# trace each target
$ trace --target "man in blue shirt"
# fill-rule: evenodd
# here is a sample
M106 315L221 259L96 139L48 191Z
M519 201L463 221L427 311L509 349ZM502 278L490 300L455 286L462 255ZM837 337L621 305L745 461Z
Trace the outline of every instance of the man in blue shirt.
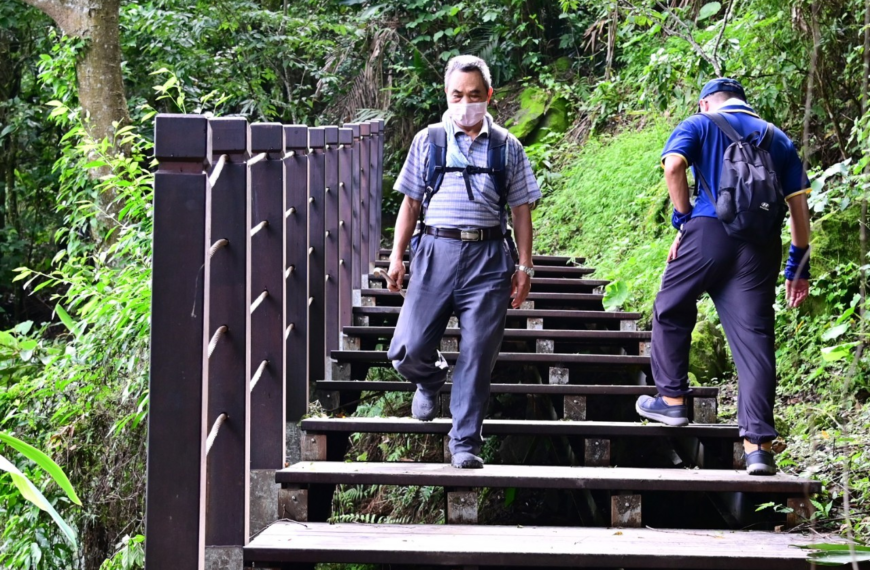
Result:
M710 118L698 113L682 122L672 133L662 154L662 164L674 210L672 222L679 232L668 253L668 263L654 307L651 355L652 372L659 393L656 397L642 396L635 406L641 416L675 426L689 423L685 399L691 392L688 381L688 362L692 331L696 323L698 296L708 292L716 307L734 357L739 381L738 422L746 454L747 473L754 475L774 474L776 470L770 447L775 435L773 411L776 381L774 338L774 313L775 289L781 264L782 246L778 237L760 245L728 236L706 191L698 191L693 208L686 171L692 167L695 180L704 179L716 199L725 150L732 143ZM786 301L791 308L800 305L808 294L809 262L809 213L807 202L809 183L793 143L782 131L771 125L774 130L769 152L789 210L792 243L786 268ZM757 144L769 127L747 103L744 89L735 79L721 78L707 82L701 93L699 107L705 113L720 113L740 135Z

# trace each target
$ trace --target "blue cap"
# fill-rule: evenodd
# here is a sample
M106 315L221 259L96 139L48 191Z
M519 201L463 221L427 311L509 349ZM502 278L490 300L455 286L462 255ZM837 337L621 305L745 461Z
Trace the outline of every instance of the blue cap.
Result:
M738 94L745 100L746 98L745 92L743 87L737 80L730 78L718 78L710 81L705 84L701 92L699 99L703 99L717 92L732 92Z

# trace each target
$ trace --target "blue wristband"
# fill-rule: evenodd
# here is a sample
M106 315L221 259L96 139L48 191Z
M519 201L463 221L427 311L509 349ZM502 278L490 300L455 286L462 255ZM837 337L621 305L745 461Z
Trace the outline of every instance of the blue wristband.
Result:
M680 213L675 207L672 214L672 224L675 229L680 230L683 224L687 223L691 218L692 212L691 210L685 214Z
M807 259L802 268L800 266L805 255L808 254L809 247L805 248L800 248L792 244L790 248L788 257L785 268L785 278L791 282L797 278L804 279L810 279L810 261L808 255ZM799 269L801 270L798 276Z

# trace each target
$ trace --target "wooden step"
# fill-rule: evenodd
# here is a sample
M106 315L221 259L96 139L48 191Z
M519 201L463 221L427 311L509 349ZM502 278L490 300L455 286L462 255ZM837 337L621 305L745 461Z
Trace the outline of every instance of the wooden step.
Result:
M533 262L534 266L545 265L561 266L580 265L585 264L586 258L582 257L554 256L542 255L533 255ZM391 253L391 251L386 249L381 249L379 252L379 256L381 260L388 260ZM407 252L406 252L403 258L406 262L409 258Z
M794 546L830 541L832 537L810 536L782 533L730 531L542 527L524 526L423 525L380 525L276 522L252 539L244 549L244 563L260 568L283 563L408 564L448 566L482 566L601 568L664 568L688 570L810 570L806 551Z
M526 435L551 436L572 436L602 438L631 437L660 437L711 438L736 441L740 438L737 425L721 424L691 424L681 427L674 427L656 423L606 422L548 420L485 420L483 426L483 436ZM401 418L380 418L352 417L347 418L305 418L301 423L302 430L311 433L402 433L425 434L447 434L452 426L452 419L436 419L427 423L409 417Z
M535 384L512 383L497 383L491 385L491 394L526 394L592 396L623 396L627 397L643 395L653 395L657 393L657 389L653 386L615 385ZM410 382L396 381L334 380L330 381L322 380L315 383L318 390L333 391L404 392L414 391L417 386ZM719 390L715 387L694 387L692 397L698 398L717 398ZM448 382L441 388L440 393L449 393L452 389L452 383Z
M602 302L604 296L600 294L584 293L556 292L533 292L529 293L526 300L536 302L542 304L547 304L565 306L593 306L601 310ZM370 288L361 290L361 297L373 297L377 303L395 301L391 304L401 304L403 298L400 293L378 288L374 289Z
M595 272L594 268L567 266L540 265L535 267L535 275L540 277L569 278L580 278ZM390 261L376 261L374 265L379 268L388 269L390 265Z
M508 318L523 318L569 320L592 322L607 322L634 321L641 318L641 313L616 311L555 310L535 309L516 309L508 308ZM353 314L364 316L398 316L402 307L353 307Z
M275 482L283 484L306 484L394 485L415 486L524 488L529 489L580 489L643 492L650 491L776 493L800 496L818 493L821 489L820 482L784 474L765 477L748 476L745 471L712 469L674 469L579 467L548 465L487 465L482 469L457 469L446 463L363 463L326 462L301 462L276 472Z
M538 292L546 292L569 291L573 292L586 291L592 291L600 287L604 287L611 282L607 280L579 279L569 278L547 277L536 277L532 278L531 290ZM376 282L385 283L384 278L373 274L368 275L369 283ZM410 276L406 275L403 282L403 286L407 287Z
M504 335L505 340L553 340L557 342L569 342L581 344L634 344L638 342L649 342L651 338L651 331L588 330L528 329L506 328ZM394 335L395 327L387 326L352 326L343 328L344 335L352 337L389 339ZM461 337L461 328L446 328L444 337Z
M628 366L641 366L648 365L650 361L649 356L597 354L570 354L560 353L556 354L527 352L500 352L497 358L498 363L510 362L551 365L575 365L582 364ZM386 351L339 350L331 352L331 358L341 363L391 363ZM451 364L456 362L460 353L456 352L442 352L443 357Z

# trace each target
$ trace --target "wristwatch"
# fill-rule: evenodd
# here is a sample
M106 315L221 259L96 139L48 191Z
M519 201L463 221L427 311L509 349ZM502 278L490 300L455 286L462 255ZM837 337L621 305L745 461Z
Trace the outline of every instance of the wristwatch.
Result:
M524 272L531 278L533 278L535 274L535 271L533 267L529 267L524 265L517 265L516 269L519 271L523 271Z

